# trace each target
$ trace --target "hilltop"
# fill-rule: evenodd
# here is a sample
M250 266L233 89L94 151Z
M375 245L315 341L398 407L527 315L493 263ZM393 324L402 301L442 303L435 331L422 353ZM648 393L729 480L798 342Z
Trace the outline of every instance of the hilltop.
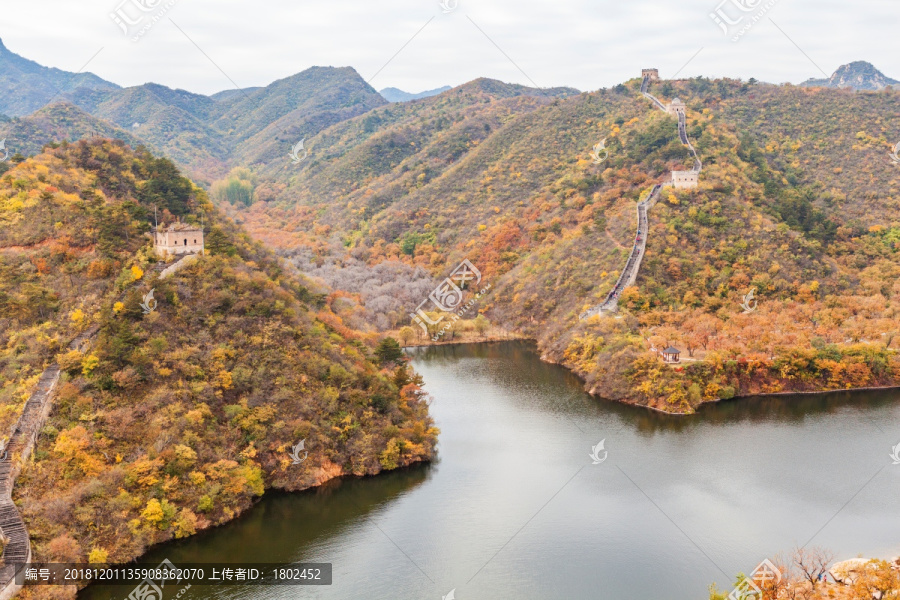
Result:
M0 417L7 432L43 368L57 360L66 374L59 385L53 413L43 429L33 458L14 487L38 560L125 562L139 555L151 544L185 536L235 517L268 488L300 490L344 474L372 474L431 458L436 435L415 373L374 353L376 338L349 330L331 309L335 298L324 294L219 214L201 190L181 175L170 161L110 140L60 145L16 164L0 177ZM160 279L148 232L155 206L161 219L205 223L207 254L168 279ZM63 350L69 339L94 325L100 329L86 350ZM309 456L300 465L292 464L289 449L303 439ZM148 314L140 302L152 289L159 306Z
M800 85L807 87L822 87L874 91L880 90L886 87L900 84L900 82L886 76L869 62L861 61L855 61L840 67L827 79L810 79Z

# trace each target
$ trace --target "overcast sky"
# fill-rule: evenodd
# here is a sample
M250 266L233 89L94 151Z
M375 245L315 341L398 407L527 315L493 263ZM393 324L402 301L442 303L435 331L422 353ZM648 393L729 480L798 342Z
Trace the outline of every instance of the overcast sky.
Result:
M10 50L48 66L76 72L82 68L123 86L152 82L206 94L229 88L264 85L315 65L352 66L377 89L392 86L414 92L484 77L543 87L570 85L584 91L607 87L639 75L641 67L659 67L662 76L725 76L795 83L832 73L839 65L856 60L868 60L890 77L900 78L900 59L896 28L900 11L899 0L443 0L449 13L434 0L0 0L0 37ZM710 14L736 23L720 29ZM755 24L736 41L731 39L756 18ZM135 25L119 26L110 15ZM139 33L156 16L156 23Z

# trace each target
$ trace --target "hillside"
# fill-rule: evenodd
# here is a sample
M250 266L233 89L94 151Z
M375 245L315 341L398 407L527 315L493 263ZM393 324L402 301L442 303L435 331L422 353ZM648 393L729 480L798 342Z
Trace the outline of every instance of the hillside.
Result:
M723 98L717 105L723 119L753 139L760 152L754 161L772 164L784 174L789 184L804 187L811 191L814 206L842 226L853 228L856 236L873 226L886 225L897 220L900 213L900 173L889 156L900 137L890 116L900 111L900 94L891 91L858 93L851 90L830 90L792 87L755 86L750 93Z
M267 488L301 490L342 474L371 474L431 458L436 437L416 375L373 354L376 337L353 333L330 308L336 299L311 288L279 260L221 217L202 191L178 173L170 161L100 139L52 148L15 166L0 177L0 419L7 432L43 368L57 359L66 373L58 388L55 408L38 441L37 451L13 490L24 515L37 559L73 562L98 559L123 562L138 556L151 544L184 536L235 517ZM204 220L208 254L166 280L160 279L147 233L154 206L162 219ZM71 338L93 325L100 326L96 338L84 352L62 350ZM304 439L309 458L292 466L290 448ZM147 314L139 304L151 288L159 305Z
M112 90L119 89L117 85L102 79L91 73L73 73L42 66L35 62L24 58L12 52L0 40L0 85L5 90L15 92L4 94L0 101L0 113L12 116L23 116L38 110L55 99L60 101L63 95L80 89L103 90Z
M813 90L700 79L656 84L655 92L666 102L677 96L689 104L688 132L705 164L699 190L668 192L651 212L647 254L636 285L621 296L622 319L599 318L580 323L576 315L603 299L617 277L634 236L634 203L654 184L692 163L676 134L675 122L637 95L637 82L598 92L558 98L504 94L501 86L481 81L411 104L385 107L327 130L312 140L330 151L323 158L312 158L275 199L240 212L251 233L287 253L300 246L322 257L347 255L371 265L389 261L421 266L439 278L466 257L493 283L493 293L479 309L506 328L536 337L547 358L574 368L597 394L677 412L689 412L702 402L735 395L898 384L900 376L894 329L900 290L897 284L900 216L891 191L896 171L889 161L872 162L877 143L852 158L866 167L833 187L816 181L826 161L847 161L845 153L831 153L823 164L813 159L832 145L834 123L868 122L870 134L898 102L895 92L872 97L839 90ZM808 135L806 159L787 161L785 148L767 146L766 134L789 124ZM649 350L676 344L688 357L682 367L667 367ZM603 138L610 158L597 167L588 151ZM760 309L744 316L742 298L754 287ZM817 110L798 110L798 100L821 94ZM828 112L845 111L851 118L824 118ZM880 188L873 211L870 188Z
M691 412L704 401L756 393L892 385L898 381L893 324L897 308L896 269L900 221L888 116L897 112L897 91L869 92L698 78L654 83L654 93L667 103L679 96L688 105L686 132L704 161L700 187L690 191L667 190L651 213L645 258L635 286L620 294L621 319L580 321L577 316L606 297L614 285L635 238L634 205L655 184L692 165L690 154L677 138L675 121L639 96L637 80L587 94L569 88L535 89L483 78L416 102L387 103L353 69L314 68L262 88L205 97L151 85L109 92L81 91L80 104L122 125L141 118L132 134L175 158L208 185L213 199L255 237L290 258L294 265L341 291L340 315L357 330L402 328L424 290L467 257L491 281L491 292L478 309L501 328L537 339L546 358L572 367L597 394L675 412ZM675 344L686 354L683 367L664 367L652 350ZM871 82L876 75L854 62L839 77ZM758 311L744 315L740 304L751 289L760 302ZM590 151L601 141L609 155L596 165Z
M140 140L126 130L117 127L109 122L92 116L74 105L64 102L58 102L46 106L28 116L18 117L5 121L0 121L0 139L7 139L7 146L11 153L19 153L25 156L37 154L48 144L96 137L119 139L135 147L141 144Z

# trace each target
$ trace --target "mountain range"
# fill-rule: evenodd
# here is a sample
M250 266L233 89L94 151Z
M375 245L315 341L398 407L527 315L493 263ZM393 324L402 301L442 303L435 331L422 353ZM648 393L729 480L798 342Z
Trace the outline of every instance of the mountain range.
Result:
M389 102L350 68L315 67L264 87L205 96L152 84L122 89L68 87L63 101L0 125L10 149L30 154L52 140L80 138L87 129L149 147L179 163L245 230L302 267L329 261L361 268L402 263L440 281L462 259L469 259L493 285L479 310L508 330L537 339L545 358L568 365L604 396L677 412L690 412L703 402L740 394L890 383L895 375L888 328L900 306L898 254L900 247L900 184L889 154L899 136L890 119L900 107L898 93L860 94L844 87L775 85L705 78L653 82L653 92L666 103L679 98L687 104L686 132L704 161L700 188L668 191L651 212L646 254L637 283L620 298L624 319L583 322L577 315L607 296L634 242L634 205L652 187L693 164L678 136L676 122L641 98L639 78L589 93L569 88L538 89L481 78L415 102ZM392 330L409 324L410 306L358 301L339 316L364 328L375 321ZM678 345L705 358L702 365L679 371L662 367L647 352L662 345ZM831 79L865 89L880 80L874 71L854 63ZM761 299L760 322L741 315L741 297L752 288ZM335 271L328 284L351 295L361 288L348 271ZM609 153L601 161L590 153L600 143ZM881 350L861 347L883 338L888 342ZM753 372L741 369L739 360L753 360ZM30 80L20 84L29 90L42 87Z

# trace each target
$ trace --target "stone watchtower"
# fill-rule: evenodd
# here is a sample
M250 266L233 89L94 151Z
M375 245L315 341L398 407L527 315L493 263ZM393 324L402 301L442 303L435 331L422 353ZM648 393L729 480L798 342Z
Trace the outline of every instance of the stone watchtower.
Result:
M650 68L648 69L642 69L642 79L648 78L652 81L659 80L659 76L658 69L654 68Z
M691 170L693 171L672 171L672 185L677 189L686 189L698 187L699 172Z
M202 228L184 223L174 223L166 227L158 227L153 231L155 250L159 256L203 253L205 248L204 234Z
M683 101L676 97L672 101L666 108L666 112L673 116L677 117L679 113L682 114L686 114L686 106Z

